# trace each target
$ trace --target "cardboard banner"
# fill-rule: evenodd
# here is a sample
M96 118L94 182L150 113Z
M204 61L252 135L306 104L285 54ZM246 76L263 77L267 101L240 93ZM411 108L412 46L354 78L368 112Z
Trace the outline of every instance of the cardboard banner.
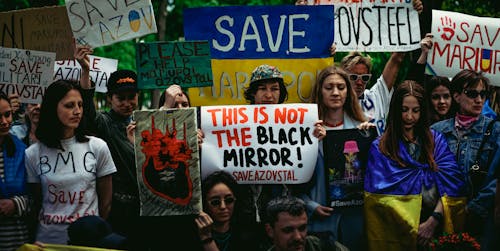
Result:
M330 207L343 207L362 206L364 193L364 176L366 168L369 150L372 142L378 135L377 130L373 128L369 131L355 129L339 130L328 130L327 135L323 140L323 150L325 174L325 181L327 185L328 202Z
M314 124L318 119L317 104L289 104L287 105L258 105L236 106L209 106L201 107L201 128L205 135L202 150L202 176L205 177L215 171L223 170L231 174L241 184L298 184L308 182L313 175L318 151L318 139L313 136Z
M18 94L20 98L20 102L27 103L40 103L47 87L53 82L52 78L54 67L55 57L56 57L55 53L50 52L34 51L21 49L7 48L0 47L0 90L7 94Z
M189 88L190 103L195 106L225 104L248 104L243 95L244 89L248 87L252 71L261 64L267 64L275 66L285 74L285 80L289 94L288 103L308 102L310 98L310 92L317 73L325 67L333 64L329 49L333 41L333 6L240 6L196 8L184 10L184 33L187 40L208 40L211 46L213 88Z
M134 111L134 119L137 123L135 131L135 150L137 173L141 205L140 216L147 216L188 215L198 214L202 209L198 144L197 139L196 111L194 107L184 109L173 109L161 111L156 110L144 111Z
M0 46L5 47L41 51L56 52L56 60L61 60L73 58L72 34L65 6L55 6L53 7L34 8L4 12L0 12L0 39L1 43Z
M335 41L337 45L337 51L362 51L379 52L408 51L420 48L419 44L421 39L418 13L413 7L411 0L399 0L395 1L379 0L321 0L313 2L316 4L326 5L333 4L335 7Z
M89 54L90 64L90 75L91 81L95 83L96 92L106 93L107 89L106 85L109 78L110 74L117 70L118 60L94 56ZM74 80L79 81L81 74L81 67L77 60L73 59L71 60L56 61L54 67L54 75L53 77L54 81L61 79L70 80Z
M482 71L486 77L490 78L490 84L500 86L500 25L500 19L479 17L453 12L433 10L433 20L431 29L434 36L432 49L429 53L427 62L432 74L439 76L452 77L460 71L464 69L469 69L477 72Z
M73 34L79 44L88 45L92 47L97 47L107 45L157 32L157 30L153 8L150 0L120 1L84 0L86 1L76 0L66 0L67 13L69 18Z
M183 41L181 42L166 42L144 43L136 43L136 56L138 72L138 77L139 89L165 89L169 86L174 84L179 85L184 88L192 87L213 86L210 51L210 47L207 41Z

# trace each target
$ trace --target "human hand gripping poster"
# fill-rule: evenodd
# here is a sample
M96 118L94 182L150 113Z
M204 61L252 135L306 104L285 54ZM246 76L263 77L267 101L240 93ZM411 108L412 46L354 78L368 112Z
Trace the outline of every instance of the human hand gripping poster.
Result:
M156 110L134 112L134 118L136 122L135 137L135 148L137 175L141 205L140 216L157 216L198 214L201 209L201 197L200 178L197 136L197 128L195 107L185 109L172 109L160 111Z
M318 119L317 104L282 104L280 105L248 105L226 106L207 106L201 107L201 127L205 136L202 146L202 176L206 177L213 172L222 170L229 173L241 184L300 184L309 181L313 174L318 152L318 139L312 136L314 124Z

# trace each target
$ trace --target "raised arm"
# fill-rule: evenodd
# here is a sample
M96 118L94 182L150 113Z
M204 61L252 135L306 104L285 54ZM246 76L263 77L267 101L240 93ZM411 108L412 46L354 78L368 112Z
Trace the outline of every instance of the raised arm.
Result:
M393 87L397 77L397 75L401 67L401 65L405 56L405 52L393 52L390 57L384 68L382 75L385 82L389 91L391 91Z

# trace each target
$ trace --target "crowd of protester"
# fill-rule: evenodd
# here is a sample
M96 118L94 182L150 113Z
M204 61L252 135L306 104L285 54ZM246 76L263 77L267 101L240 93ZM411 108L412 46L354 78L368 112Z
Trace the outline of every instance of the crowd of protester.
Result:
M397 51L392 54L374 85L368 88L372 65L370 57L358 52L350 52L338 65L321 68L312 89L311 102L318 104L319 120L313 126L313 135L319 142L318 155L312 179L304 185L285 185L238 184L231 174L221 171L215 172L202 179L202 211L197 215L154 217L141 216L134 146L136 123L131 117L138 105L137 74L130 70L118 70L110 75L107 84L108 111L97 111L93 101L95 90L89 76L89 59L92 49L85 46L75 46L75 57L82 68L80 81L58 80L47 88L41 104L27 104L24 115L15 119L19 106L19 97L0 94L0 250L14 250L26 243L35 243L40 247L49 244L63 244L93 247L138 250L165 250L175 247L191 250L427 250L432 241L444 233L467 232L480 242L482 250L498 250L500 237L500 195L497 181L500 177L500 122L496 119L498 112L497 92L483 74L469 70L462 70L451 79L441 76L424 75L425 62L432 43L433 34L426 34L421 43L421 53L403 82L395 83L405 54ZM345 129L376 130L378 137L370 145L365 176L356 180L364 197L364 204L335 208L328 204L323 146L327 132ZM289 94L281 71L275 66L264 64L254 68L244 96L249 105L284 104ZM183 109L191 106L187 92L177 85L172 85L162 92L158 109ZM204 132L198 129L198 142L202 151ZM415 8L422 9L418 0Z

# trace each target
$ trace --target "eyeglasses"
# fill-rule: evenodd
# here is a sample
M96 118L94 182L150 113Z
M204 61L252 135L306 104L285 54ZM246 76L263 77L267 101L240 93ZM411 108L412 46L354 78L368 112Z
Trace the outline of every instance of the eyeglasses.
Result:
M209 201L209 204L214 207L220 207L222 203L222 200L218 198L216 198ZM226 197L228 198L224 198L223 200L226 206L229 205L233 204L235 202L236 198L232 197Z
M7 118L11 117L12 113L12 111L8 111L4 113L2 113L4 114L0 113L0 119L3 117Z
M480 91L474 90L463 90L463 93L468 97L472 99L474 99L478 97L480 95L483 100L486 97L487 93L487 91L485 90Z
M441 94L443 95L437 94L433 94L432 96L431 94L431 99L436 100L440 100L441 98L444 99L450 99L451 97L451 95L449 94Z
M349 79L352 81L357 81L360 77L361 79L364 83L367 83L370 79L372 75L373 74L349 74Z

